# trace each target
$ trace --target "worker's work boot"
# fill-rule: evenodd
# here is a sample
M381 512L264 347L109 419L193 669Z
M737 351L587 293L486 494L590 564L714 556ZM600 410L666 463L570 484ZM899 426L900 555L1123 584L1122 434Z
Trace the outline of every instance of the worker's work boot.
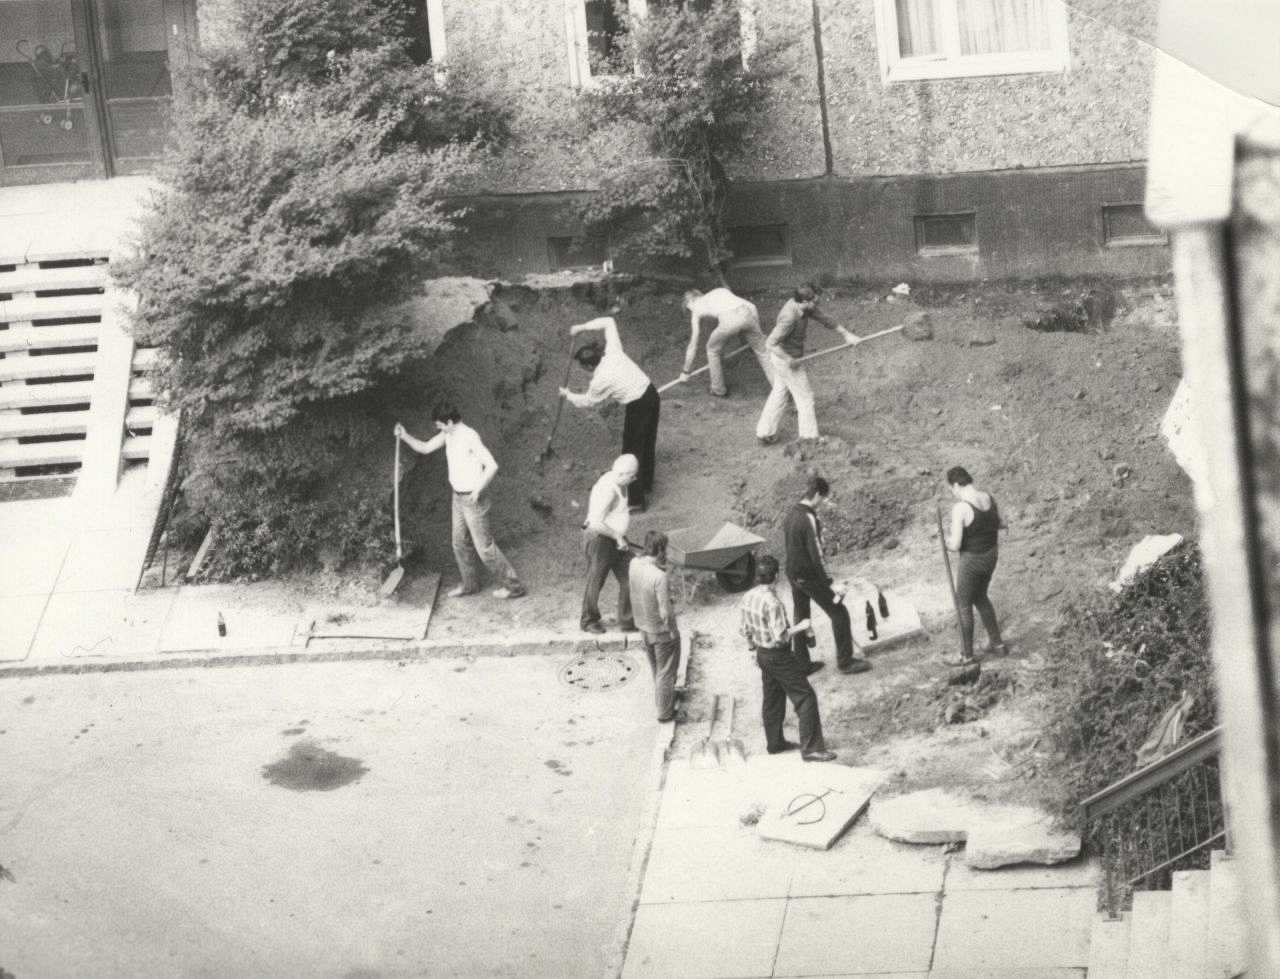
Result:
M865 672L871 670L871 665L865 658L854 658L849 663L838 666L838 671L843 674L855 674Z
M806 753L802 754L802 760L805 762L829 762L837 760L837 753L828 750Z

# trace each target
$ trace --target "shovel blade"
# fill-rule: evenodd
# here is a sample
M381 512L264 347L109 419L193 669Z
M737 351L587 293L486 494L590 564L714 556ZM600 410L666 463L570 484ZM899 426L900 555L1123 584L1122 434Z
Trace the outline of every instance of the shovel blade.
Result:
M727 741L722 752L722 757L727 767L735 767L746 765L747 760L744 743L740 740L735 738Z
M690 756L690 764L693 769L706 769L718 767L719 760L712 744L705 737L695 745Z
M403 578L405 571L404 566L397 566L387 577L379 588L379 597L385 599L395 592L399 586Z

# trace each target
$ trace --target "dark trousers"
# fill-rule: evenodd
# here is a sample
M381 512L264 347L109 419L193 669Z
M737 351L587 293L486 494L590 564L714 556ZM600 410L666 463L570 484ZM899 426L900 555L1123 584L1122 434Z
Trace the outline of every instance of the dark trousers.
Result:
M824 582L798 580L792 582L793 621L798 622L811 616L811 600L819 605L831 622L836 649L837 667L848 665L854 656L850 616L843 602L837 603L830 585ZM793 637L793 649L801 665L809 665L811 658L805 635L801 633Z
M637 479L628 488L630 505L645 506L654 481L656 442L660 411L660 399L655 387L651 383L642 396L625 406L622 440L622 452L635 455L639 463Z
M620 628L630 628L634 627L629 584L629 565L631 558L629 550L619 549L614 539L584 530L584 551L587 561L586 582L579 624L584 627L601 619L598 605L600 592L611 571L618 585L618 623Z
M772 648L756 646L756 659L762 675L762 717L768 748L776 752L784 745L783 729L786 701L790 699L798 719L801 752L807 754L826 750L818 708L816 694L808 680L804 667L787 646Z
M956 595L962 635L962 655L967 658L973 655L974 623L973 609L977 609L991 644L995 646L1002 642L999 626L994 608L988 597L988 588L998 561L998 547L983 553L960 552L958 556L956 579Z

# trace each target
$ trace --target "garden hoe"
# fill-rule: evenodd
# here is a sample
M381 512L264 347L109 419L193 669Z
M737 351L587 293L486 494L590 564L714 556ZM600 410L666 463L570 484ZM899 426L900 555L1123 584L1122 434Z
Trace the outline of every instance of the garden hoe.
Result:
M956 590L949 553L947 548L945 527L941 508L937 506L936 511L937 523L947 579L957 619L957 628L963 644L963 630L960 606Z
M565 400L564 396L560 394L552 427L545 445L535 461L540 468L553 453L553 442L561 416ZM569 358L566 365L561 387L568 385L574 359L574 344L571 337Z
M402 540L401 533L399 495L400 469L400 451L401 441L398 434L395 438L394 470L393 479L394 528L395 537L397 566L391 571L382 584L379 590L379 597L383 599L387 598L393 594L399 586L404 576Z

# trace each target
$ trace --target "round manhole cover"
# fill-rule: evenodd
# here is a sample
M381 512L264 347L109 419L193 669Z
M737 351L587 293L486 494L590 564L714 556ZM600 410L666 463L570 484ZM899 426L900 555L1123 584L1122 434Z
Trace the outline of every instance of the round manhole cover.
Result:
M577 689L594 691L616 689L628 682L635 674L635 662L621 653L593 652L577 656L562 667L559 674L562 682Z

